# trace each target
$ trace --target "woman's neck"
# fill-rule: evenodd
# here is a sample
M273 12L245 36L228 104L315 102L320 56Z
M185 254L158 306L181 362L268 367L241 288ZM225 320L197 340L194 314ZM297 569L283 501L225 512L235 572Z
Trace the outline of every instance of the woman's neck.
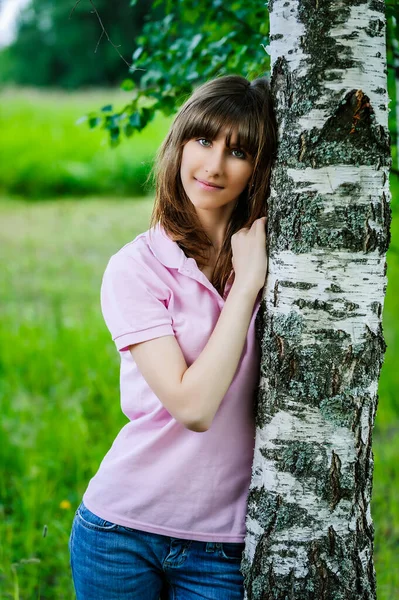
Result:
M225 210L217 215L211 210L197 210L197 214L202 226L212 243L212 248L211 253L216 259L222 248L228 226L234 206L227 206Z

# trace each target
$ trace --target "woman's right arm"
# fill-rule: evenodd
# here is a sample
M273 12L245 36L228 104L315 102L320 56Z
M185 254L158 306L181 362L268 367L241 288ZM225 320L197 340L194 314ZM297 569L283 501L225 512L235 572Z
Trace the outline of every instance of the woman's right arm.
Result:
M265 245L265 219L257 219L250 229L241 230L232 236L233 260L235 279L216 325L206 345L196 360L188 368L180 347L174 336L165 336L132 345L130 351L139 369L147 383L171 415L189 429L198 432L206 431L210 427L214 417L234 377L242 353L258 292L264 284L267 271L267 259Z

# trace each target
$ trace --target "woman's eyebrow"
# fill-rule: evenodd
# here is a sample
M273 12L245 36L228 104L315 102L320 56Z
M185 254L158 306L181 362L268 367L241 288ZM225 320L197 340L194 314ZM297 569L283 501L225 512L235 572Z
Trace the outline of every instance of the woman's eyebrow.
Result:
M238 140L233 141L231 140L230 139L230 144L227 144L227 140L226 138L225 143L226 147L231 148L239 148L239 149L244 151L249 154L250 154L249 150L248 149L245 145L246 144L239 143Z

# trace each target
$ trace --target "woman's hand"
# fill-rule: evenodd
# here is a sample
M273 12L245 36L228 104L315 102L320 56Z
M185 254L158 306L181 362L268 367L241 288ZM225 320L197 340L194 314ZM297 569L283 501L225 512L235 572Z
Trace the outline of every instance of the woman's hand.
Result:
M266 278L268 265L268 260L266 248L266 231L265 229L267 217L263 217L254 221L250 228L242 228L231 236L232 256L232 262L235 275L235 282L239 285L256 293L264 286Z

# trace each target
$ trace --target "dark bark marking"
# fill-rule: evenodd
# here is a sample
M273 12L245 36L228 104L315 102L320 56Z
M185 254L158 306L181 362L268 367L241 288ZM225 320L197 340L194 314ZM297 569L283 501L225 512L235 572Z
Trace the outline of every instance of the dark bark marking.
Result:
M339 390L340 386L340 377L337 368L333 367L332 378L332 387L331 391L333 396L337 394Z
M378 381L379 376L383 361L384 354L386 349L386 344L382 332L382 325L380 324L377 333L372 332L366 325L366 338L364 342L353 346L353 352L356 362L353 374L353 387L366 388L374 381Z
M298 289L303 290L308 290L317 287L317 285L308 282L296 281L282 280L280 283L281 287L285 287Z
M344 356L343 364L346 366L348 366L351 362L352 357L353 353L353 349L351 344L350 344L347 349L346 353Z
M359 308L359 305L355 303L341 300L337 298L327 301L317 299L313 300L307 300L300 298L292 303L301 309L305 308L311 310L316 310L323 311L327 313L336 320L343 319L350 317L358 316L361 313L353 313L354 310ZM338 303L340 308L334 308L334 304Z
M336 541L336 536L335 531L333 526L330 526L328 529L329 550L330 555L334 555L335 551Z
M334 293L343 293L343 291L341 287L337 284L333 283L331 283L329 287L325 288L325 291L330 291Z
M352 119L352 125L351 129L349 133L352 134L355 132L357 123L363 119L368 119L371 112L371 107L369 99L361 90L356 90L351 102L354 107Z
M284 356L284 341L282 337L278 336L276 336L276 338L278 346L278 354L280 359L282 359Z
M306 402L319 407L324 417L340 426L349 425L352 421L356 404L350 388L366 389L377 378L382 364L385 347L381 328L374 334L371 330L367 331L364 342L357 344L350 344L351 337L345 331L334 329L320 329L315 332L319 340L313 344L302 347L299 343L304 325L301 315L293 311L286 315L273 316L265 310L259 312L256 324L264 323L259 331L262 352L261 375L269 380L268 394L258 388L256 401L257 415L257 424L260 428L268 423L280 408L284 409L287 395L306 410ZM338 316L345 318L353 314L357 308L354 303L344 303L342 311L332 315L335 320ZM330 301L322 308L334 312L334 302ZM320 303L310 304L315 308L320 308ZM342 390L342 381L346 382Z
M292 357L290 361L290 369L289 378L292 379L297 375L298 371L298 365L296 360L295 357Z
M333 512L337 505L340 501L342 496L340 483L341 471L341 462L338 456L333 449L332 453L331 466L329 472L331 492L330 507Z
M374 18L370 20L369 26L365 30L370 37L380 37L384 35L385 23L382 19Z
M278 516L278 512L283 502L281 496L267 491L263 488L253 488L248 497L248 510L247 512L249 516L257 515L258 522L263 529L265 537L269 537L275 528ZM260 516L260 520L259 521L258 512Z
M331 114L321 129L314 128L308 132L303 132L301 135L306 137L302 144L306 144L307 151L301 161L304 166L311 166L311 159L315 159L319 166L334 164L376 165L376 156L385 156L384 166L389 166L391 161L388 153L389 135L376 124L374 111L370 103L370 99L360 90L351 90L338 102L333 106Z
M320 405L320 409L321 413L326 420L332 422L338 427L351 426L354 420L354 416L356 409L356 400L353 394L352 394L346 389L341 393L331 397L327 397L321 400Z
M279 281L277 280L276 279L275 284L273 290L273 306L275 307L277 306L278 298L278 289Z
M372 311L380 318L382 315L382 304L376 301L370 304L371 308Z
M284 179L278 168L275 168L283 197L278 205L270 201L269 208L269 217L273 231L271 235L271 246L276 249L271 252L286 250L290 250L297 253L310 252L313 248L343 249L358 252L371 252L377 249L381 254L386 252L390 239L389 230L391 219L391 212L389 204L384 197L383 208L371 202L359 202L359 191L355 195L356 185L351 186L353 190L352 196L353 200L350 204L334 206L332 211L324 212L325 201L331 200L315 192L294 193L294 182L287 177ZM349 195L347 190L349 186L341 185L337 193L345 197ZM369 220L377 222L378 230L370 227Z

